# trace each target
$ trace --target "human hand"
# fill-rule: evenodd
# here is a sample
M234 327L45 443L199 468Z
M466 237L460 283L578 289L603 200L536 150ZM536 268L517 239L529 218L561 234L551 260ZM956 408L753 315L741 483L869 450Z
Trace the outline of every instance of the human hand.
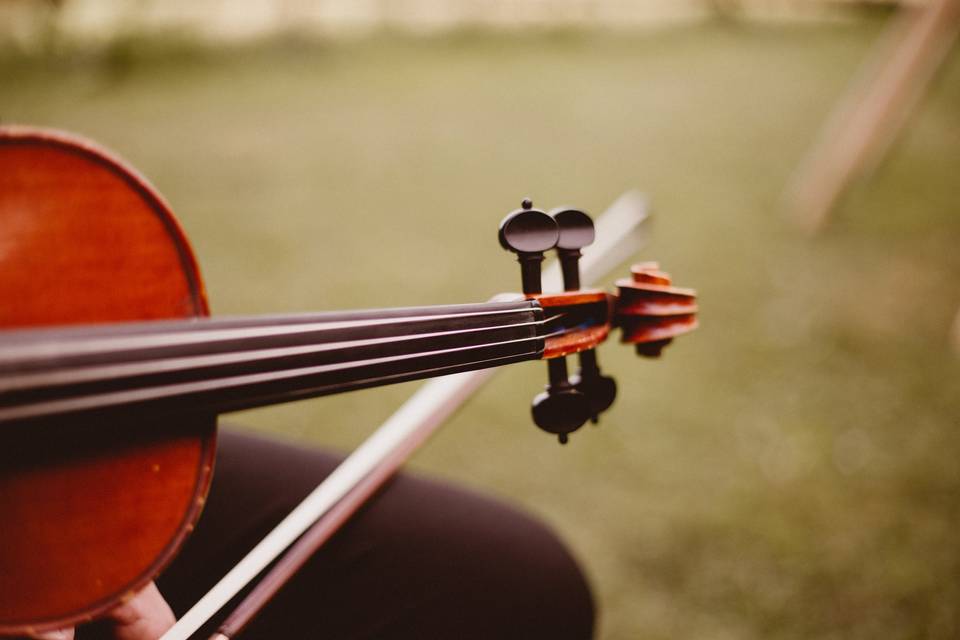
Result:
M106 613L105 619L111 628L114 640L157 640L175 623L175 616L154 583L152 582L132 598ZM69 628L29 636L37 640L73 640L75 633L73 628Z
M111 621L115 640L158 640L176 621L174 614L168 604L160 593L155 583L152 582L132 598L111 610L106 617Z

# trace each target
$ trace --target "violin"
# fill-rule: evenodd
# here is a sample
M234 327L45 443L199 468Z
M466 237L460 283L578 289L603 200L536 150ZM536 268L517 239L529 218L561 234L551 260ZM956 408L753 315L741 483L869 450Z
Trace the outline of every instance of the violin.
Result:
M595 420L615 401L616 383L600 372L595 350L614 329L643 356L657 356L673 338L697 328L695 291L674 286L654 262L633 266L631 277L618 281L616 292L580 289L577 261L594 236L593 224L585 212L567 206L547 213L526 200L499 224L499 241L521 264L522 292L482 303L254 317L210 318L202 278L187 239L165 201L147 181L124 162L93 143L62 132L20 127L0 127L0 515L0 635L30 634L77 624L96 618L147 584L171 561L200 516L213 471L217 416L224 412L531 360L547 360L549 383L532 404L533 422L563 442L584 423ZM546 252L556 250L563 270L565 292L542 293L539 268ZM569 375L565 359L576 354L581 363L577 374Z

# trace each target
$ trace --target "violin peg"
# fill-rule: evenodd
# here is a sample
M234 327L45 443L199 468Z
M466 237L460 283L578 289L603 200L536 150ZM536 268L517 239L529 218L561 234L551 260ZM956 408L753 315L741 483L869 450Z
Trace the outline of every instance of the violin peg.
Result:
M499 241L503 248L516 254L521 267L522 289L525 294L534 294L542 292L540 269L544 256L544 252L553 248L557 243L559 236L558 226L554 219L543 211L534 208L530 199L524 199L521 208L511 212L500 222L498 235Z
M560 443L565 445L569 434L583 426L591 417L591 406L588 398L576 389L568 380L566 362L564 358L548 359L550 381L545 390L535 397L532 404L532 416L535 424L545 431L557 435Z
M568 440L568 435L583 426L592 417L588 398L572 387L562 389L555 388L542 392L535 397L532 403L532 416L535 423L539 428L549 433L557 435L560 443L565 445Z
M580 289L579 266L579 260L581 256L581 249L593 243L595 236L594 224L590 216L581 210L569 207L561 207L551 210L549 215L556 221L559 231L559 235L556 247L561 265L565 291L575 291Z
M559 230L556 222L542 210L533 208L530 199L525 199L522 203L522 207L511 212L504 217L499 226L499 239L501 246L505 249L518 254L527 253L542 253L553 248L559 239Z
M595 350L592 349L579 353L580 368L577 374L570 378L571 385L586 397L589 401L591 413L590 420L597 424L599 415L611 407L617 395L617 385L613 378L602 374L598 364Z
M589 215L581 210L569 207L559 207L549 211L559 227L559 238L556 246L561 266L565 291L576 291L580 289L579 264L581 249L592 244L595 238L595 230L593 222ZM571 378L570 383L578 391L587 398L590 408L590 420L596 423L600 414L611 406L616 396L616 384L613 379L601 374L594 349L579 352L580 368L577 374Z
M559 207L551 210L549 214L557 223L559 230L559 236L557 244L557 249L578 250L593 243L595 239L595 230L593 221L587 213L579 209L568 207Z

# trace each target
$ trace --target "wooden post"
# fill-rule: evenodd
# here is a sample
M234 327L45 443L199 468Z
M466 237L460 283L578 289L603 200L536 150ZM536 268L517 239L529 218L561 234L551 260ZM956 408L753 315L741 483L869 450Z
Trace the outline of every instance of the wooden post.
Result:
M874 168L881 160L919 102L954 41L960 28L960 0L931 0L926 6L904 8L884 34L853 86L832 113L809 154L796 173L786 194L787 215L804 231L813 234L824 226L832 209L853 180Z

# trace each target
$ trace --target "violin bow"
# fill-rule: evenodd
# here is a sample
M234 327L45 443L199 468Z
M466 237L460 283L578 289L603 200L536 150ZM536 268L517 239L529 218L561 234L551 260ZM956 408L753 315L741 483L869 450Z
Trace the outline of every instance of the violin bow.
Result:
M348 457L162 636L160 640L187 640L272 563L280 559L219 627L210 640L232 640L245 627L313 554L377 492L430 436L499 369L492 368L450 375L428 381ZM628 191L615 201L596 222L597 240L580 262L581 278L585 287L603 279L616 267L630 258L646 241L645 227L649 217L646 199L638 191ZM554 261L543 273L543 286L548 290L563 290L560 262ZM523 300L523 294L500 294L493 301Z

